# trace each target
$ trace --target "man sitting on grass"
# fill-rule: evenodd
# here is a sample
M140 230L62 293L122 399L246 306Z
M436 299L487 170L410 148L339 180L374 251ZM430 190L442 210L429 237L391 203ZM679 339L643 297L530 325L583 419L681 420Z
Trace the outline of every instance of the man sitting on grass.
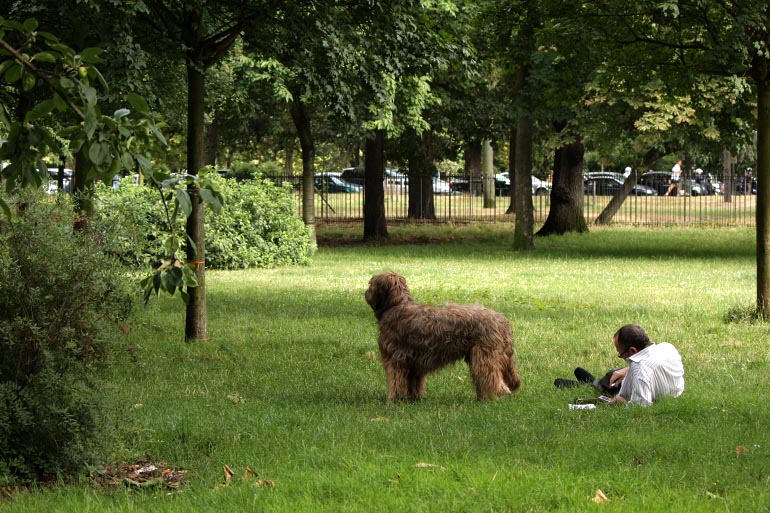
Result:
M595 379L587 370L580 368L575 369L576 381L557 379L554 384L558 387L574 386L584 383L592 384L603 393L616 393L609 404L631 404L650 405L661 397L667 396L678 397L684 392L684 371L680 354L672 344L666 342L652 343L645 331L639 325L629 324L619 329L614 335L614 344L619 357L627 361L627 367L611 370L602 379Z

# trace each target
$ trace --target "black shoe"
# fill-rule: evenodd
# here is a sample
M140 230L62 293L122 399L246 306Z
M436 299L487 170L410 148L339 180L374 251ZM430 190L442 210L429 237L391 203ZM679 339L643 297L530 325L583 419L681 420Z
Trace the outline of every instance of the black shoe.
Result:
M589 372L585 369L579 367L574 370L575 376L580 383L594 384L596 378Z
M562 378L558 378L554 380L554 385L558 388L570 388L580 386L580 384L578 381L570 380Z

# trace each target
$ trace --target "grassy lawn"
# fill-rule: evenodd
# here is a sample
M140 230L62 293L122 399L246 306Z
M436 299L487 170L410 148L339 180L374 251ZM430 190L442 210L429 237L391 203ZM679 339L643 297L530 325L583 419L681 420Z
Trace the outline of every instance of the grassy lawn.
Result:
M437 226L392 228L394 241L376 246L357 243L361 227L320 227L321 248L308 267L207 273L210 342L191 345L183 343L183 309L177 300L161 299L135 317L128 336L116 335L117 361L107 375L116 410L114 460L133 461L146 457L187 472L181 489L97 489L88 481L0 498L0 511L114 512L371 511L562 511L643 512L768 511L770 500L769 326L744 319L755 298L754 231L749 229L593 229L591 233L538 240L535 253L512 254L510 225L459 228ZM418 302L479 302L504 313L512 321L523 388L513 396L485 403L476 402L465 364L459 363L429 377L427 399L418 403L384 405L385 381L376 353L376 323L362 296L371 275L389 268L404 274ZM681 398L665 400L649 408L602 407L594 411L570 411L567 406L576 395L590 395L590 390L558 390L552 384L555 377L570 377L576 365L599 373L619 364L610 338L615 330L629 321L643 325L654 341L670 341L682 352L687 390ZM224 487L224 464L236 474ZM260 476L240 479L247 465ZM593 502L600 489L610 502Z

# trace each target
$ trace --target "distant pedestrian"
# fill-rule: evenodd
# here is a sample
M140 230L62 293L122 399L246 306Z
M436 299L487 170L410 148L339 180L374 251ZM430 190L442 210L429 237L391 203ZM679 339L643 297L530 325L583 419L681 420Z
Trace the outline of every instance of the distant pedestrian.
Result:
M675 195L679 195L679 186L681 179L681 169L682 161L681 159L672 167L671 174L671 182L667 191L663 196L669 196L672 190L676 189Z

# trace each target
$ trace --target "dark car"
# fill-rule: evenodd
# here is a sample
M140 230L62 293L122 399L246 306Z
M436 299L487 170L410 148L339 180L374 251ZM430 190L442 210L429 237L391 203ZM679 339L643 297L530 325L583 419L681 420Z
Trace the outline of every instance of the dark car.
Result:
M315 175L314 182L315 189L320 192L327 193L352 193L361 191L363 187L359 185L349 183L341 178L338 173L320 173Z
M474 195L481 195L483 188L483 180L480 178L469 179L469 177L457 177L450 179L449 183L451 192L473 192ZM495 194L498 196L510 196L510 179L499 173L494 175Z
M607 196L613 196L624 187L625 180L622 176L618 177L613 174L590 173L584 177L584 194L588 195ZM653 196L657 195L656 189L643 185L635 184L629 194L639 196Z
M341 179L351 184L355 184L357 185L364 186L365 182L365 173L363 168L344 168L340 176Z
M649 171L641 175L639 180L639 184L651 187L657 191L658 195L665 195L668 190L671 183L672 172L668 171ZM701 196L710 194L709 189L704 183L700 183L688 178L682 178L679 187L680 194L695 196ZM671 195L675 194L673 189Z

